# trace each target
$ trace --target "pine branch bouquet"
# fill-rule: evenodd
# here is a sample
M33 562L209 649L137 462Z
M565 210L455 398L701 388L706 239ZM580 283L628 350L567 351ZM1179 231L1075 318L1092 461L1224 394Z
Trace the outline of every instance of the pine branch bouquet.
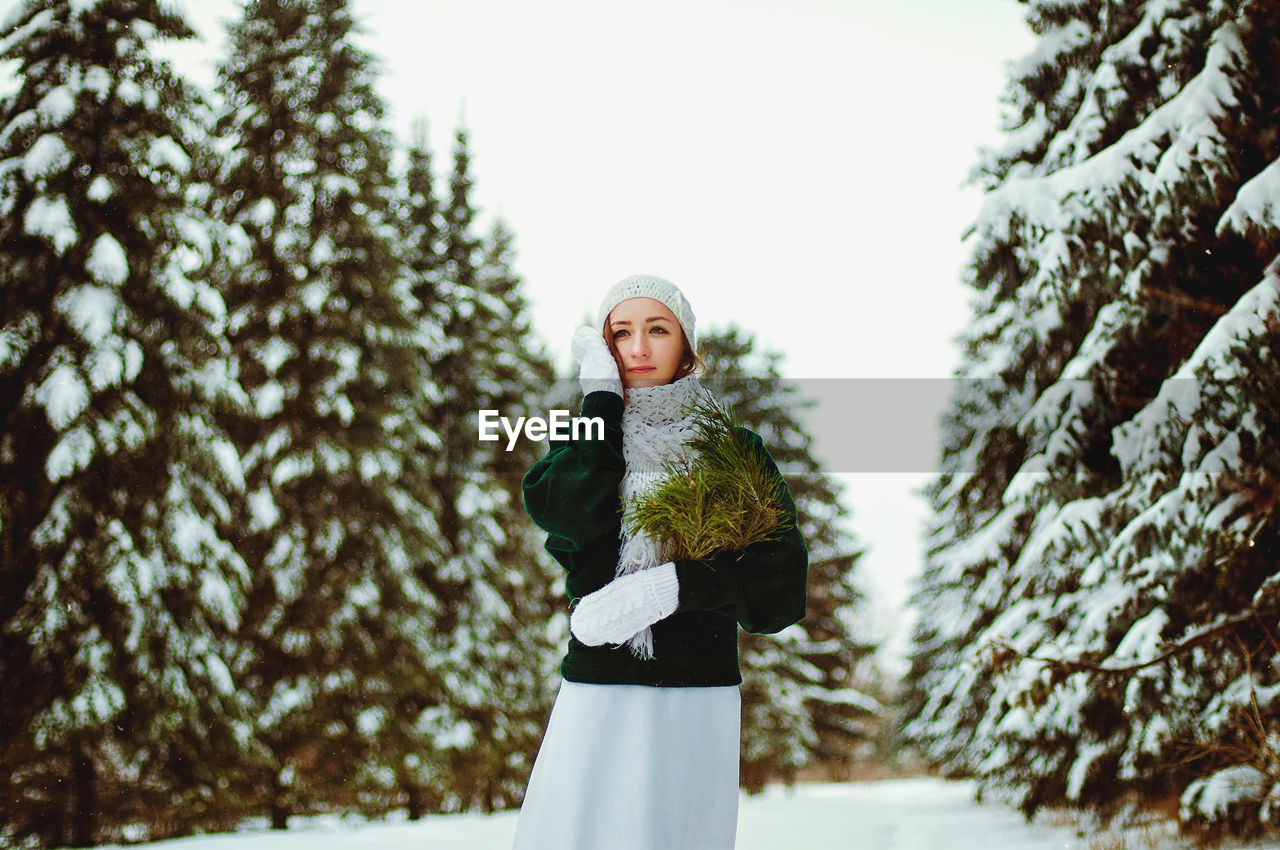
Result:
M633 537L642 531L661 544L664 560L705 559L720 550L739 551L754 543L776 538L788 530L790 523L783 510L780 492L785 485L770 474L762 455L752 450L746 435L735 428L740 424L729 410L723 407L707 394L686 408L695 425L695 434L686 445L690 451L686 459L666 462L664 477L655 489L635 499L627 530Z

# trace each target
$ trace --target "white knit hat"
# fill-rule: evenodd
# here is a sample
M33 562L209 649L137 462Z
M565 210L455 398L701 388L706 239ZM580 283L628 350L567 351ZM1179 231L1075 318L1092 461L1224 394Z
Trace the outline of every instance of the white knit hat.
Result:
M597 327L603 329L610 312L620 303L628 299L640 297L654 299L668 307L676 317L692 349L697 350L694 314L689 303L681 291L672 282L656 276L639 274L629 276L616 283L605 295L597 315Z

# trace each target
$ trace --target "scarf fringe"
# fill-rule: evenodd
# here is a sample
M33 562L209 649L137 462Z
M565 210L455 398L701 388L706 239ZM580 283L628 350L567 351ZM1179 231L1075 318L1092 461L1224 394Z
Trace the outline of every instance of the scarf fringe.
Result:
M620 576L657 566L664 562L658 543L642 533L633 537L627 531L635 499L652 491L662 479L664 463L668 460L685 460L688 454L686 444L694 435L695 425L685 408L706 393L695 376L687 376L671 384L655 387L627 390L623 418L623 453L626 469L620 488L623 504L622 543L615 575ZM628 640L626 644L634 657L643 660L654 659L654 644L651 628L645 628Z

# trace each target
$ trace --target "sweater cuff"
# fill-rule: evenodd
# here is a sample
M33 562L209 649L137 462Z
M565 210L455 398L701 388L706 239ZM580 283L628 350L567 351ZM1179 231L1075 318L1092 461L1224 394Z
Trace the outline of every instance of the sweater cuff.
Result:
M596 391L587 394L582 401L581 414L586 417L602 417L607 423L620 427L623 413L623 398L616 393L608 391Z
M724 578L706 561L682 560L675 562L675 571L677 576L679 589L679 599L678 608L682 611L714 611L724 607L729 603L731 589Z

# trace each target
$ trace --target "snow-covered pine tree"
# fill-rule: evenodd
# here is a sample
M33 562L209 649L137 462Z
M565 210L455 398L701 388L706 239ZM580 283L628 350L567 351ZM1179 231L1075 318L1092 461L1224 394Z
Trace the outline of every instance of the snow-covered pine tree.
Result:
M474 797L486 812L519 805L554 699L562 646L567 638L567 618L562 610L558 615L561 571L544 550L545 533L532 524L524 508L520 480L545 449L545 445L522 439L510 452L504 443L483 443L478 458L494 500L491 517L497 522L492 561L471 561L472 574L453 646L467 650L458 660L472 671L471 686L482 688L480 703L466 705L466 713L478 735L456 774L477 788ZM469 341L482 347L484 369L475 375L481 408L521 415L546 415L548 390L556 377L544 349L531 326L520 279L514 270L515 256L511 231L499 219L482 243L477 295L488 306L476 312L489 314L481 334Z
M231 57L221 69L219 135L225 142L211 206L233 235L234 252L216 275L229 307L229 335L252 408L227 420L244 457L247 499L234 531L252 577L236 675L255 719L255 756L230 783L232 792L283 827L290 812L360 805L359 794L381 790L353 780L374 747L385 765L418 755L389 750L403 739L380 733L408 702L435 699L412 691L427 681L435 602L423 587L418 557L433 547L427 494L406 470L406 455L427 438L421 419L426 357L409 281L395 252L394 179L389 170L391 148L370 57L353 43L354 21L346 0L257 0L230 30Z
M1 30L0 57L17 69L18 87L0 102L0 560L0 743L4 764L0 802L0 843L12 846L83 846L115 839L166 836L199 818L217 788L214 753L233 747L242 724L229 667L230 639L244 608L245 565L217 529L232 516L227 496L242 486L238 451L214 421L214 410L242 399L224 342L225 307L219 294L199 279L210 257L209 225L188 196L190 163L206 141L196 121L203 109L181 80L149 52L154 39L190 37L186 22L153 0L118 0L108 3L35 0L13 9Z
M425 123L421 123L408 147L406 169L399 182L398 197L394 206L399 234L394 243L412 296L411 308L422 371L416 382L417 406L398 439L402 485L415 494L419 513L413 518L421 547L410 553L413 571L436 609L437 572L446 552L436 520L442 506L432 484L441 448L440 436L429 426L429 410L439 402L439 394L429 375L430 364L454 343L443 335L447 306L439 301L439 283L443 273L442 218L435 190ZM416 647L411 659L388 657L385 666L394 682L398 697L375 731L376 744L366 749L361 767L361 780L370 790L363 806L376 811L403 805L413 821L428 813L430 789L445 784L445 765L437 753L438 719L448 708L440 662L450 636L439 634L426 618L403 634Z
M702 381L748 427L758 432L785 477L797 504L801 527L810 551L808 611L802 622L776 635L740 635L743 708L741 782L750 791L760 791L768 780L791 780L801 768L814 764L838 771L850 765L872 734L873 721L883 707L873 693L881 680L873 667L874 642L858 618L864 597L857 583L857 562L862 552L841 524L843 514L836 483L819 471L802 424L803 401L796 387L780 377L778 352L757 352L754 338L733 326L700 334L698 347L708 369Z
M977 223L970 279L978 294L944 459L945 473L932 493L938 520L922 585L911 733L940 763L1016 792L1027 811L1049 803L1077 804L1110 813L1127 804L1175 804L1188 823L1243 833L1276 826L1280 812L1269 798L1280 771L1272 741L1277 732L1277 591L1280 389L1274 358L1280 327L1280 11L1276 2L1117 2L1032 2L1029 19L1042 43L1014 74L1008 144L987 158L977 174L990 193Z
M416 772L414 792L427 812L462 811L477 805L474 781L456 778L466 771L466 753L481 733L468 716L467 704L481 705L490 696L471 684L471 671L458 663L466 648L455 646L454 634L464 627L462 617L474 563L492 562L497 523L493 518L492 489L479 465L476 420L480 407L474 381L484 367L475 340L479 338L475 291L481 247L475 234L466 132L455 133L451 172L443 201L434 196L430 154L423 136L411 151L409 220L413 227L407 235L406 247L417 255L411 261L421 310L444 331L429 355L427 374L436 394L422 414L440 443L426 461L437 534L432 549L434 561L422 571L440 611L435 628L445 645L433 662L441 678L437 697L420 717L416 727L429 744L425 760Z
M512 269L511 235L500 222L487 240L479 237L473 200L468 133L462 128L455 133L448 201L441 210L439 275L433 302L445 328L445 340L430 368L440 397L427 414L444 445L436 459L434 487L444 551L434 587L445 615L439 631L448 637L448 648L437 661L445 679L446 700L431 723L444 768L428 799L433 810L497 809L518 804L554 694L554 659L564 623L552 616L552 571L538 534L524 513L519 481L543 447L523 440L509 453L505 441L483 443L477 439L478 411L488 409L509 416L545 414L543 399L555 376L529 324L519 281Z

